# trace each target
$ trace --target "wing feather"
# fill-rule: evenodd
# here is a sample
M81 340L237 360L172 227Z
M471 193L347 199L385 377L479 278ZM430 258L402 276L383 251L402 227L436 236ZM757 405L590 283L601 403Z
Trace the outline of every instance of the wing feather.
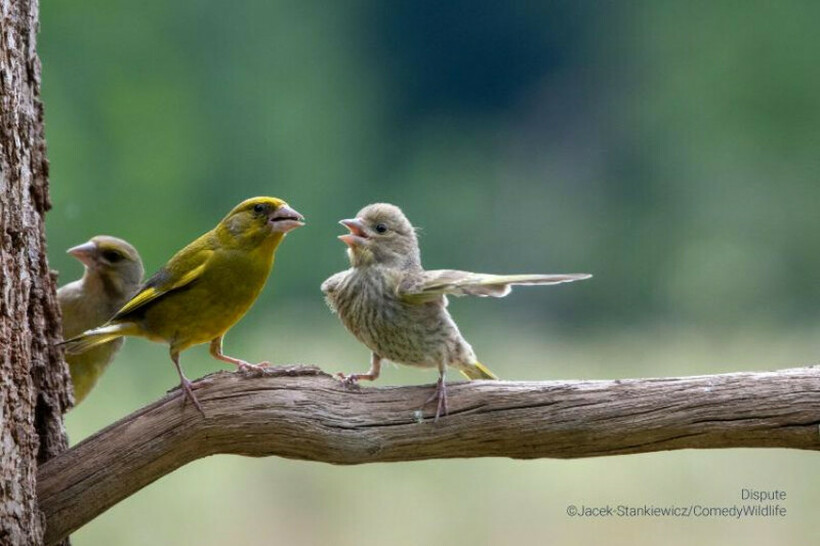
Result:
M576 281L591 278L590 274L539 274L501 275L485 274L454 270L430 270L418 275L410 275L400 283L397 289L397 294L404 302L419 304L435 300L446 295L460 296L471 295L482 297L504 297L511 291L511 287L515 285L549 285Z
M190 249L186 247L171 259L168 264L146 281L140 291L119 310L111 320L119 320L163 296L173 291L178 290L190 284L199 278L205 270L209 260L214 253L211 249Z

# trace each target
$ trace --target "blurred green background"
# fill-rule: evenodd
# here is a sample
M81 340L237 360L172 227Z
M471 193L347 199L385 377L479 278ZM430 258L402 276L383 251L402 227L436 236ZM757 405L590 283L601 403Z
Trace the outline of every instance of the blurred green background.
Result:
M122 237L137 245L150 273L244 198L262 194L286 198L310 223L287 238L263 297L226 339L226 352L250 360L313 363L329 371L367 369L368 354L325 309L318 287L324 278L347 266L336 221L379 199L395 202L421 227L424 264L492 272L592 272L593 280L549 289L520 289L504 300L456 300L450 307L483 361L504 378L521 380L685 375L790 367L814 363L819 351L820 254L820 49L816 26L819 2L675 2L275 1L260 2L80 0L42 3L40 38L53 209L47 219L50 259L63 284L81 275L81 267L63 251L101 232ZM780 450L731 450L663 453L576 461L471 460L341 467L281 460L214 457L186 466L122 503L75 533L74 544L480 544L597 542L603 537L631 544L803 544L819 535L815 510L820 502L816 455ZM178 381L164 347L133 339L86 402L67 416L73 442L162 395ZM743 487L786 489L788 516L783 520L571 519L564 514L567 504L732 504ZM221 368L201 346L182 355L190 378ZM432 383L436 374L388 367L379 384Z

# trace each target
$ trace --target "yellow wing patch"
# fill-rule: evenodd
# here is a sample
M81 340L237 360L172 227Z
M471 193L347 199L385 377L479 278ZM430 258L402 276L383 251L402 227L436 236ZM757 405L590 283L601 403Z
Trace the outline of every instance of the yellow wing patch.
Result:
M117 313L117 315L121 315L126 314L154 299L160 294L154 287L150 287L140 292L123 306Z
M206 259L197 267L186 273L174 282L162 283L156 286L149 286L144 289L135 296L120 309L112 320L119 318L145 305L167 293L185 286L199 278L205 270L208 260ZM208 258L212 254L209 251Z

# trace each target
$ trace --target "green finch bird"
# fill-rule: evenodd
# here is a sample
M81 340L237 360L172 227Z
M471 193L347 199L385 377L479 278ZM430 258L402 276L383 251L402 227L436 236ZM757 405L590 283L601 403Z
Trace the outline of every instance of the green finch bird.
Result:
M447 309L447 297L468 295L502 297L509 293L512 285L556 284L590 278L589 274L543 275L492 275L453 270L423 270L416 233L414 228L399 208L390 204L378 203L365 206L355 218L340 221L351 232L339 237L348 247L347 253L352 267L328 278L321 287L332 310L337 313L345 327L361 342L372 350L369 372L347 375L339 374L347 384L378 378L382 359L413 366L438 369L439 377L434 395L426 402L437 401L436 418L447 413L445 370L448 365L456 368L469 379L498 379L495 375L478 361L472 348L462 335Z
M183 392L203 415L205 414L179 364L179 353L194 345L210 342L210 353L215 358L235 365L239 368L254 368L268 364L253 365L222 353L222 337L249 309L262 290L273 266L275 250L288 232L304 224L304 218L280 199L269 197L256 197L240 203L212 230L203 235L175 254L164 267L146 281L137 294L116 313L108 323L65 342L68 354L77 354L104 343L126 336L142 337L169 345L171 358L179 375Z
M56 293L61 310L64 338L68 339L105 323L135 294L141 282L144 271L141 259L135 248L124 240L109 236L99 235L82 244L69 249L68 253L78 259L84 266L83 277L60 288ZM81 354L66 357L74 389L75 405L81 404L123 344L123 339L116 339Z

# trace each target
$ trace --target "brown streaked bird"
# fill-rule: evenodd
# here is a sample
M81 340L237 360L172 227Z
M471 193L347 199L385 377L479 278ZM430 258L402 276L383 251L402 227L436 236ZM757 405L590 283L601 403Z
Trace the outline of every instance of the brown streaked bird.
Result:
M256 197L242 202L232 209L215 228L201 236L178 252L142 286L138 293L121 308L106 325L90 330L65 342L68 354L81 353L100 344L125 336L136 336L167 343L185 395L204 416L203 410L179 364L179 353L194 345L210 342L210 353L214 358L236 365L238 369L259 367L268 363L256 365L222 354L222 337L250 308L262 290L272 269L276 249L289 231L304 225L304 218L284 201L273 197Z
M496 275L454 270L423 270L415 229L398 206L378 202L362 208L355 218L339 221L351 232L339 237L347 246L351 268L331 276L321 286L329 306L352 334L372 351L369 372L339 376L349 385L361 380L374 380L379 377L381 361L385 359L401 364L438 369L439 377L435 392L427 402L437 401L435 418L447 413L445 370L448 365L456 368L469 379L498 379L493 373L478 361L472 348L462 335L447 309L447 295L462 296L467 295L501 297L506 296L514 285L543 285L564 283L591 278L590 274L568 274Z
M66 251L84 265L83 277L58 289L57 296L62 315L63 334L66 339L76 336L87 330L100 326L113 316L136 292L141 282L144 271L141 259L136 249L130 243L118 238L99 234L83 244L74 247ZM90 392L122 346L124 340L120 338L101 345L81 354L66 356L74 390L75 406L80 404Z

